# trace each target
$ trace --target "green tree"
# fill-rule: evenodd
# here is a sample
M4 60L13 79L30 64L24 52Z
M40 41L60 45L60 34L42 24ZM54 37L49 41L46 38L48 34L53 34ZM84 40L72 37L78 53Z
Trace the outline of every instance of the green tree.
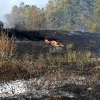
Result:
M90 32L95 33L95 32L99 32L100 30L100 0L95 0L93 3L93 9L94 7L93 12L90 16L90 18L85 22L87 22L87 26Z
M4 24L1 20L0 23L0 29L3 28Z
M50 29L50 30L54 29L59 30L57 29L72 30L87 27L89 31L99 31L100 19L100 1L98 0L49 0L45 8L38 8L37 6L33 5L26 5L22 2L19 6L14 6L10 14L6 14L5 17L7 21L8 22L10 27L14 27L14 26L18 28L18 29L35 30L46 29Z

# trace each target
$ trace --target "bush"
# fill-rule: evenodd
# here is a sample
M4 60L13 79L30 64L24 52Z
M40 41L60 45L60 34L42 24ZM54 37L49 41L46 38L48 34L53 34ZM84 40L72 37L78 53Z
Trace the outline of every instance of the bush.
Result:
M16 50L17 45L14 41L14 36L13 36L10 38L9 39L7 33L3 32L1 32L0 35L0 57L1 61L4 61L8 59L12 59L11 58L14 54Z

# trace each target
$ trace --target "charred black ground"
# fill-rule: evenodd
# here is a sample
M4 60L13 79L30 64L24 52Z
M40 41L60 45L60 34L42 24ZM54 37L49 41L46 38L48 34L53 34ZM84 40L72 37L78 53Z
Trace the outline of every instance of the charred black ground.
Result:
M67 31L53 30L41 30L27 31L23 30L7 29L2 29L4 30L0 30L0 31L4 31L7 32L9 37L11 37L13 34L18 40L22 41L25 40L29 40L37 42L41 42L39 41L43 42L45 38L46 39L51 40L55 40L64 44L65 46L70 43L74 44L74 48L78 49L76 48L84 49L82 48L86 49L91 50L89 51L96 53L94 54L100 55L100 34L98 33L99 34L95 33L83 32L79 31L71 32Z
M44 39L52 40L56 40L56 41L60 42L65 45L65 48L69 43L74 44L74 48L72 49L87 50L88 50L94 53L95 55L100 57L100 34L94 33L82 32L78 31L74 32L65 31L51 30L43 30L27 31L11 29L2 29L4 30L0 30L0 31L7 32L7 33L10 38L13 34L15 36L15 40L18 41L22 41L24 42L19 42L18 45L17 51L21 50L19 52L25 54L27 50L31 53L37 54L38 50L41 53L45 52L44 49L45 51L47 47L44 48L43 45L44 47L43 43ZM95 98L95 100L100 100L100 83L97 82L97 84L93 86L93 90L92 91L88 91L87 89L89 86L73 84L65 84L64 86L60 87L58 87L56 91L60 91L58 90L65 91L65 92L68 91L71 93L73 93L78 97L73 98L67 97L57 98L46 96L44 94L44 97L37 99L39 98L35 98L31 99L32 100L66 100L93 100L90 98ZM79 72L78 69L76 72L73 71L75 71L74 69L72 70L70 69L74 66L68 65L67 70L66 68L67 72L65 73L68 73L68 70L72 71L72 75L74 73L76 74L74 75L80 75L82 74L87 76L87 78L89 74L91 77L89 78L92 78L92 75L95 76L96 76L95 72L91 70L89 73L87 69L82 72L81 71ZM28 93L28 94L15 97L7 98L3 99L2 97L2 100L17 100L21 98L24 100L30 100L29 98L27 99L27 96L34 96L34 94L30 93ZM26 72L26 70L20 69L21 67L22 66L18 66L18 69L14 69L14 72L16 77L16 73L18 73L20 71L21 73L25 73L25 75L29 76L29 73ZM40 46L36 46L34 47L35 51L31 51L33 50L32 46L35 44ZM100 77L100 71L99 73L100 68L97 72L99 76ZM23 43L26 41L31 41L30 43L26 42L27 43ZM12 72L13 69L9 68ZM10 70L9 73L11 73ZM76 73L77 72L78 72L80 73ZM55 94L58 95L60 94Z

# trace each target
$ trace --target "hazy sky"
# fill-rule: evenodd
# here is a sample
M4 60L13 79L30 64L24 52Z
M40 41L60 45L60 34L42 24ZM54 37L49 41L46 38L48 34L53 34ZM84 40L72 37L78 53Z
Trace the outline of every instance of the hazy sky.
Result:
M13 6L15 5L19 6L21 2L24 2L26 6L27 5L36 5L38 7L44 7L48 2L48 0L0 0L0 21L1 21L5 22L4 17L5 14L9 14L11 11Z

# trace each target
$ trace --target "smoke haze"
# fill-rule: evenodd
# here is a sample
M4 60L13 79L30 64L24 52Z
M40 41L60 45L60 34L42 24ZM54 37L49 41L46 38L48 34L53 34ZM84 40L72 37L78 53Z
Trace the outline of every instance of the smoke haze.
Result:
M48 2L48 0L0 0L0 21L5 22L4 15L6 14L10 14L11 11L13 6L15 5L19 6L21 2L24 2L26 6L27 5L36 5L38 7L44 7Z

